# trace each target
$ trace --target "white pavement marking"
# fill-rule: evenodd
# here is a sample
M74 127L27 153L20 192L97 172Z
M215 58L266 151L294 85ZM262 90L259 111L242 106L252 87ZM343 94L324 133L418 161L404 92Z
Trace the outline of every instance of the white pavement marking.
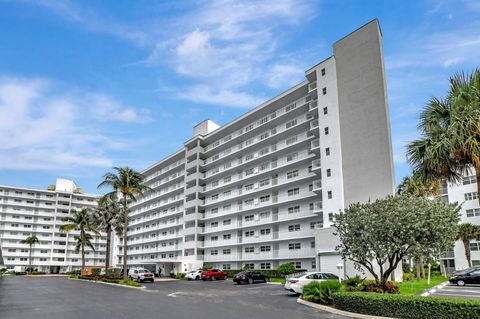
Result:
M443 293L436 293L435 296L451 296L462 297L479 298L480 300L480 296L476 295L463 294L453 293L445 293L441 292Z
M263 286L259 286L248 288L245 289L251 290L256 289L268 288L277 287L273 285L261 285Z
M174 298L178 296L176 295L185 295L188 293L182 292L173 292L175 293L171 293L166 296L173 297L174 297Z

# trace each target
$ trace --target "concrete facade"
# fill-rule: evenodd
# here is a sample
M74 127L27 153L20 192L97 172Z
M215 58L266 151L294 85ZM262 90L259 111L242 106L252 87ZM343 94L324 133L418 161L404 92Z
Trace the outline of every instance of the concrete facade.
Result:
M0 247L2 252L5 268L12 269L16 266L29 266L29 257L28 245L20 243L21 241L32 234L36 235L40 242L32 247L33 251L32 256L33 260L32 265L40 271L55 273L61 273L80 268L81 264L81 255L74 252L75 244L75 238L78 234L78 230L66 234L61 232L59 228L64 222L64 218L69 215L72 210L86 208L95 208L98 196L87 194L77 187L73 181L64 179L58 178L55 185L49 186L47 190L0 185ZM86 266L103 266L105 262L105 251L106 239L99 236L94 236L94 244L96 251L86 248L87 253Z
M128 229L129 265L146 267L164 274L195 269L203 264L225 269L239 269L246 266L256 269L274 269L283 263L290 262L298 269L333 271L318 263L318 245L328 244L329 236L322 237L316 229L328 229L335 214L351 202L373 199L393 193L393 168L380 32L378 21L374 20L336 43L333 55L305 72L306 80L223 126L219 126L208 120L194 127L194 135L178 152L142 171L146 178L145 183L155 191L130 206L131 223ZM121 264L122 246L118 246L117 263ZM329 250L334 250L330 241Z

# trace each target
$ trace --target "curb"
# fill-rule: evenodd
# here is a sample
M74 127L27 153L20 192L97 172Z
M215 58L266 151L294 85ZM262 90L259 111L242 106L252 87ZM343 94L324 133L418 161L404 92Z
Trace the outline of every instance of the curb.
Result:
M443 288L450 283L447 281L442 283L441 283L420 294L419 295L423 297L427 297L431 294Z
M100 284L108 285L113 286L124 288L128 288L139 289L141 290L146 288L145 286L137 287L129 286L118 284L104 282L100 281L88 280L82 279L68 278L68 280L72 280L95 283Z
M341 315L347 317L353 318L368 319L396 319L394 318L388 317L384 317L368 315L356 313L346 311L337 309L329 306L322 305L304 300L298 297L297 302L297 303L314 308L318 310L320 310L334 314Z
M266 282L267 284L274 285L284 285L282 283L278 282Z

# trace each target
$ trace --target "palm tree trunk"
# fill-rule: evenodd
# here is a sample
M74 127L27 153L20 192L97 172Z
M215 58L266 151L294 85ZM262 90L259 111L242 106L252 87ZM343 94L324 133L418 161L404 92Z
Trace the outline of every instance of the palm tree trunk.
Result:
M30 244L29 247L29 272L31 275L32 271L32 244Z
M469 240L465 240L463 241L465 252L465 254L468 264L469 267L472 267L471 262L471 255L470 246L470 242Z
M110 265L110 259L109 261L110 255L110 251L111 237L111 233L112 231L110 226L108 226L107 229L106 247L106 257L105 268L106 268L105 272L106 272Z
M422 279L425 279L425 268L424 257L422 256L420 256L420 275Z
M82 265L81 274L84 275L85 275L85 258L84 243L82 243L81 246L82 261Z
M480 196L480 167L475 167L476 173L477 190L477 194ZM480 204L480 197L479 196L478 200Z
M127 200L126 195L123 195L124 216L124 220L123 239L123 275L124 279L128 279L127 266L127 237L128 219Z

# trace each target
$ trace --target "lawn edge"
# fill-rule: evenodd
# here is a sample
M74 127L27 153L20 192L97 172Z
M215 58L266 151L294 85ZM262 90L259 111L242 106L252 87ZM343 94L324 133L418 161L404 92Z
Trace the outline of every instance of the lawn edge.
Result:
M304 300L298 297L297 302L297 303L314 308L318 310L320 310L334 314L340 315L352 318L369 319L394 319L396 318L388 317L374 316L370 315L355 313L337 309L330 306L322 305Z
M448 280L446 281L441 283L431 288L427 289L421 293L418 294L418 295L423 297L427 297L432 293L436 292L438 290L443 288L450 283L449 282Z
M129 286L118 284L105 282L92 280L79 279L75 278L68 278L68 280L74 280L86 282L90 282L107 285L119 287L126 288L141 289L145 289L146 287L142 285L141 287L137 287Z

